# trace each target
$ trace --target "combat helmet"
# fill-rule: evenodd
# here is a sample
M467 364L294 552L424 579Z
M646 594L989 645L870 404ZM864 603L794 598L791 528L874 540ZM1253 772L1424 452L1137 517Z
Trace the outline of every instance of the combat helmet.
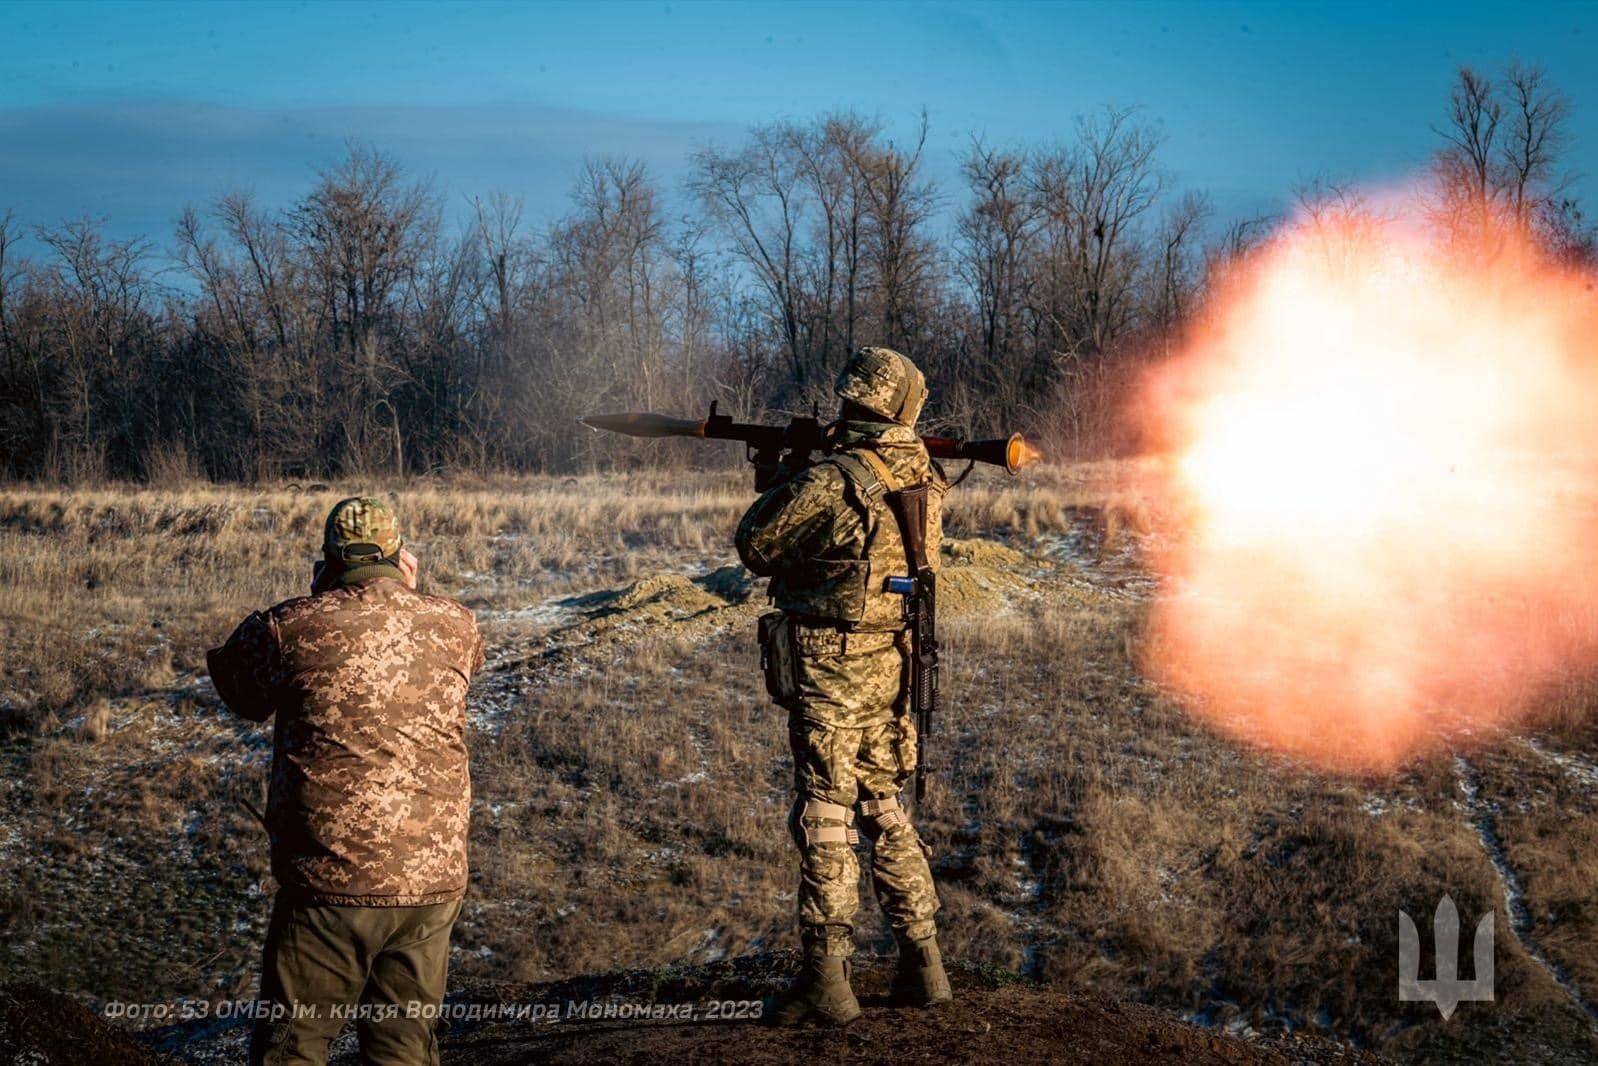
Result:
M396 516L390 506L380 498L367 496L346 498L335 505L327 517L324 533L323 553L328 562L352 567L374 563L397 556L403 544Z
M867 346L859 349L846 364L836 380L835 391L839 398L857 405L895 423L913 428L928 396L924 375L909 358L891 349Z

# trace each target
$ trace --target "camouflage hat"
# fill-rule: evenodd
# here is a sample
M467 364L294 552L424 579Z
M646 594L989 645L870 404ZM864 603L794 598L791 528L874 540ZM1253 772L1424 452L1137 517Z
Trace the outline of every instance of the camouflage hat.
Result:
M352 497L341 501L333 507L326 520L323 550L329 560L341 560L346 563L374 562L380 559L394 557L403 545L397 520L390 506L384 500L374 497Z
M927 390L923 374L908 357L890 349L878 347L862 347L850 359L837 378L835 388L837 396L901 425L914 427L927 397Z

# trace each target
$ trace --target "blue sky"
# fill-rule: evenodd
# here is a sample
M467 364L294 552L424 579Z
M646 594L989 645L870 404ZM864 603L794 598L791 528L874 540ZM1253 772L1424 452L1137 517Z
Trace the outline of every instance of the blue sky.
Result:
M1207 190L1226 217L1270 211L1315 177L1389 182L1425 166L1454 69L1463 63L1495 68L1514 57L1543 64L1574 105L1568 161L1579 172L1598 150L1598 6L1576 4L960 3L673 3L442 4L412 3L0 3L0 203L30 223L104 214L117 234L146 233L164 245L184 204L205 204L227 189L248 189L269 205L289 204L352 138L373 143L440 187L450 214L461 215L467 195L499 189L525 196L532 220L557 217L585 154L629 155L646 161L670 193L680 189L691 152L708 143L731 143L751 124L851 108L882 117L899 136L909 136L923 105L930 116L929 168L953 201L958 157L976 133L996 143L1044 143L1067 136L1074 116L1108 103L1139 106L1168 136L1162 159L1176 187ZM1598 200L1598 177L1588 174L1576 186L1588 201Z

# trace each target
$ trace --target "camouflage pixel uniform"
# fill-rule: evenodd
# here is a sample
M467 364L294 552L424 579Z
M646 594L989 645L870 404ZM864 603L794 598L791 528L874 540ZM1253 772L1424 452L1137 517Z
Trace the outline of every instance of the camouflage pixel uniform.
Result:
M915 770L916 730L907 709L909 652L901 597L885 590L886 579L908 572L901 532L883 492L924 482L934 484L928 527L928 551L935 561L941 537L941 498L947 486L915 431L902 423L851 421L835 425L828 456L765 492L743 517L736 537L739 554L752 572L771 577L769 593L783 617L763 623L763 630L785 622L793 655L767 650L768 688L788 712L797 797L789 824L802 858L798 916L806 945L830 957L852 955L853 919L859 904L856 824L871 843L873 889L898 935L918 942L934 935L938 903L925 846L896 798Z
M392 561L400 549L397 531L382 529L382 502L366 500L329 518L329 571L319 571L317 592L251 615L207 659L217 691L233 711L258 722L276 714L267 819L273 873L280 885L266 944L262 1000L316 1005L317 1017L258 1027L253 1062L325 1062L328 1041L343 1027L330 1008L355 1003L401 1002L399 1019L359 1026L364 1057L385 1062L437 1062L431 1022L402 1017L407 1000L439 1002L443 994L449 935L467 885L467 833L470 801L464 713L469 680L484 662L483 645L470 610L451 600L413 591Z

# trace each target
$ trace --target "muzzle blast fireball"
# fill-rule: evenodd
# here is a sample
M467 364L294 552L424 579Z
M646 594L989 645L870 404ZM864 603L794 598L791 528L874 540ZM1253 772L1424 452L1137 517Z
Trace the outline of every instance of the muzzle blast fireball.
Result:
M1528 245L1500 237L1493 251L1441 247L1403 223L1352 219L1297 225L1225 273L1174 358L1149 380L1138 412L1169 463L1160 490L1181 532L1155 562L1170 582L1152 618L1146 667L1203 716L1234 735L1333 767L1388 770L1413 754L1515 722L1546 701L1552 687L1598 662L1598 304L1590 275L1553 263Z

